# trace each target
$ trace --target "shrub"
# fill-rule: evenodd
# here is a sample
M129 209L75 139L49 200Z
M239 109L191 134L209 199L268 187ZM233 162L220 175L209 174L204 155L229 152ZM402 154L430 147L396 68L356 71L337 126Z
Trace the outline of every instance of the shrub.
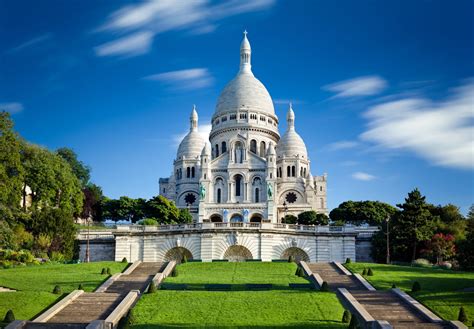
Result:
M158 221L152 218L147 218L142 220L141 220L137 223L140 225L158 225Z
M350 323L352 315L351 314L348 310L345 310L342 317L342 322L345 323Z
M358 322L356 317L354 316L352 316L348 327L350 329L357 329L358 327Z
M50 258L51 261L56 262L61 262L61 263L65 261L65 257L61 252L53 251L52 251L49 258Z
M296 224L298 219L297 218L296 216L289 214L287 215L283 218L282 219L282 223L289 224Z
M177 277L178 275L178 270L176 267L172 270L171 275L171 277Z
M84 290L82 283L80 285L79 283L78 290Z
M297 267L295 274L295 275L300 277L304 277L305 275L303 268L299 267Z
M329 291L329 287L327 282L325 281L324 281L321 286L320 291L324 292L328 292Z
M151 294L156 292L157 290L157 288L154 282L151 282L148 288L148 289L147 293Z
M367 276L373 276L374 274L373 275L373 271L370 267L367 272Z
M362 275L365 276L367 275L367 268L364 268L362 272Z
M415 292L416 292L421 290L421 286L419 282L417 281L415 281L412 286L412 290L410 291Z
M187 263L188 261L187 256L185 255L183 255L181 262L182 263Z
M351 262L351 258L346 258L346 259L345 263L348 264L352 263Z
M121 262L124 263L128 263L128 261L126 257L124 257Z
M418 267L431 267L432 265L428 260L423 258L420 258L413 261L412 265Z
M109 268L106 269L106 274L109 275L111 275L111 269Z
M103 275L107 274L107 272L106 268L102 268L101 273Z
M468 321L468 317L464 308L465 307L460 307L458 317L458 321L465 323L469 322Z
M13 312L10 308L6 313L5 318L4 316L4 320L3 322L7 324L11 322L15 321L15 317Z
M394 282L392 285L392 289L393 289L397 288Z
M294 256L289 256L288 261L289 263L294 262L295 262Z
M57 294L58 295L62 294L62 291L60 286L58 285L56 285L53 290L53 294Z
M449 262L441 262L440 265L441 268L444 269L450 270L452 268L452 264Z

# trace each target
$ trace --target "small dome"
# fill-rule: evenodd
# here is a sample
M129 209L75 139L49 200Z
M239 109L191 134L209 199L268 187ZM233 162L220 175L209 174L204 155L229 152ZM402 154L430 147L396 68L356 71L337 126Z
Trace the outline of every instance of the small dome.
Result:
M275 149L275 148L272 142L270 142L269 145L267 152L267 154L268 156L273 155L275 155L276 154Z
M209 143L205 143L205 144L202 150L201 155L202 156L210 156L211 152L210 145Z
M188 159L197 159L201 154L206 143L198 131L198 114L194 105L190 117L190 130L188 134L184 137L180 144L178 148L177 155L177 159L181 159L184 157Z
M294 112L290 103L287 115L287 119L288 125L287 130L280 140L277 146L277 155L280 157L284 156L288 157L295 156L301 156L307 159L307 150L304 141L296 131L294 126L295 116Z

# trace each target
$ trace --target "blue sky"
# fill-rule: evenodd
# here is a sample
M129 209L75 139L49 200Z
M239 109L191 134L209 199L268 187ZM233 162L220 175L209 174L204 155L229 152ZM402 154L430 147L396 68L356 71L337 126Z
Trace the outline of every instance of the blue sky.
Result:
M111 197L127 196L148 198L158 193L158 179L171 173L178 140L188 129L188 119L193 103L197 106L203 131L209 123L220 91L237 72L242 31L247 28L252 48L253 72L266 86L274 100L282 134L286 128L285 115L288 102L292 101L296 116L296 128L305 141L309 152L313 176L328 172L330 209L347 200L380 200L394 204L402 201L408 191L417 186L435 204L455 203L465 211L474 201L474 31L474 1L275 1L269 0L212 2L203 0L136 2L104 1L10 1L0 0L0 107L12 113L17 129L26 139L53 149L64 146L73 148L82 160L92 167L92 179Z

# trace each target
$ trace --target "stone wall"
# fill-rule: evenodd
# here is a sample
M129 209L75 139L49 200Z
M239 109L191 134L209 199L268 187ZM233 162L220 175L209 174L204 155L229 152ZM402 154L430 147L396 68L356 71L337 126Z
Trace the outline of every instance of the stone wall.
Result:
M104 240L90 240L89 244L90 250L90 261L111 261L115 260L115 249L116 245L114 239L108 239ZM80 239L79 242L80 251L79 252L79 260L84 261L86 257L87 241Z

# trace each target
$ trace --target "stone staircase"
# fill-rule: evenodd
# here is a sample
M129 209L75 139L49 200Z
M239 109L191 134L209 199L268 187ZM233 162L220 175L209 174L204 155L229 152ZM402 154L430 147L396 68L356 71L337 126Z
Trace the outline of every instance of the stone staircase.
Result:
M360 305L377 321L387 321L394 329L416 329L453 328L445 322L438 323L428 321L423 314L412 307L404 300L392 291L369 291L352 275L345 275L334 263L311 263L307 265L313 273L318 273L323 280L327 282L331 290L336 291L340 288L346 288Z

